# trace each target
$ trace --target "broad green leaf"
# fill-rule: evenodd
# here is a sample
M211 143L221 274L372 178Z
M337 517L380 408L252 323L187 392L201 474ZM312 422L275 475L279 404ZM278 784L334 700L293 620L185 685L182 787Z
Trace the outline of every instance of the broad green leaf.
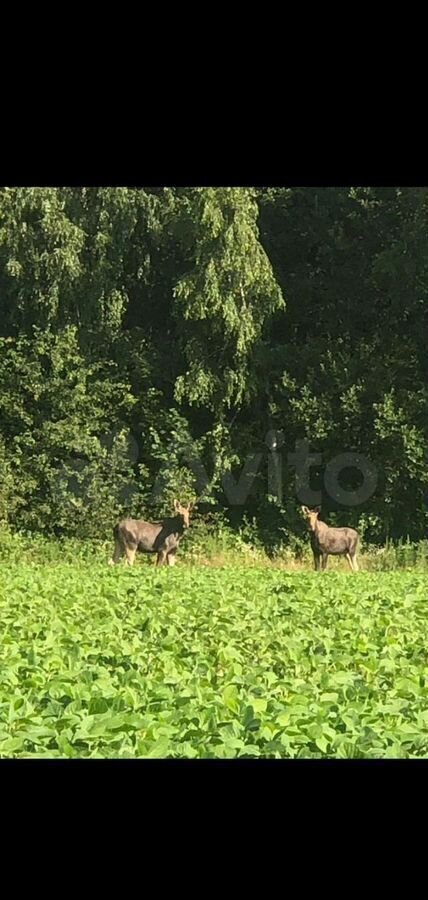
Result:
M322 735L315 739L315 742L318 748L324 753L328 752L327 751L328 746L328 742L326 738Z
M226 707L233 712L237 712L239 708L238 697L238 691L235 685L229 684L224 688L223 693L223 701Z

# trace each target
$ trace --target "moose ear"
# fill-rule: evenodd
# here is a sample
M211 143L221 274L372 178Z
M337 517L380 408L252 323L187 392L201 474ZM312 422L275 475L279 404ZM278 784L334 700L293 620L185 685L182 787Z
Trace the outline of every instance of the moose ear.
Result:
M196 501L191 501L188 505L188 511L190 512L194 509L196 505Z
M313 511L318 514L321 512L321 506L317 506L316 508L315 506Z
M308 508L305 506L301 506L301 510L302 510L304 514L308 514L309 512Z

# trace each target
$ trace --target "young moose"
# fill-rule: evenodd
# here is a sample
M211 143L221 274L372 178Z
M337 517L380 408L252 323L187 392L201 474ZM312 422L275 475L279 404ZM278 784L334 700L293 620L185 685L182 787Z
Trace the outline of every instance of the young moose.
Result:
M184 532L190 526L189 515L194 505L193 503L183 506L175 499L174 504L175 516L154 523L128 518L115 525L113 532L115 543L113 556L109 564L114 565L125 555L127 564L132 565L134 561L137 550L147 553L157 553L156 565L168 564L173 565L176 560L176 554L179 542Z
M352 570L357 572L358 568L356 554L359 537L357 531L348 527L330 527L325 523L318 520L320 506L311 511L305 506L301 507L311 533L311 543L314 559L315 569L319 570L322 557L322 569L326 568L329 554L334 555L345 555Z

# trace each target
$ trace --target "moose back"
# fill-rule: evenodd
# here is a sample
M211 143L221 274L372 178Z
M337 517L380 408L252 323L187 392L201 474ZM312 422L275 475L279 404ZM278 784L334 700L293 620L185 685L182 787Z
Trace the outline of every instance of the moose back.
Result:
M116 524L113 530L114 540L114 552L109 564L114 565L124 556L127 564L133 565L137 549L141 552L157 554L156 565L166 564L171 565L175 563L178 546L181 539L190 522L190 512L194 506L190 503L187 507L175 500L174 505L175 515L154 523L147 522L143 520L127 518Z
M358 566L356 558L359 536L357 531L348 527L330 527L325 523L318 520L320 510L319 506L312 511L303 505L302 510L311 534L311 545L314 558L315 569L320 570L322 560L322 569L326 568L329 555L344 555L353 571L358 571Z

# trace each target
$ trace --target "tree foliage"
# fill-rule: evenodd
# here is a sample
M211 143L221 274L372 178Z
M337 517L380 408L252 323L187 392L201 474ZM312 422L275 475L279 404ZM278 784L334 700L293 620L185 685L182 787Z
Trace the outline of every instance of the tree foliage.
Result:
M263 456L250 493L230 517L238 522L245 513L253 515L265 534L299 527L293 475L285 460L297 440L306 439L323 460L313 478L322 487L325 464L337 454L353 450L370 458L378 471L377 492L357 508L343 510L325 491L323 504L335 521L362 525L368 537L425 536L427 523L428 472L427 459L428 368L426 350L428 274L428 190L420 188L2 188L0 196L0 519L20 528L73 533L107 532L118 513L165 512L174 494L198 495L230 512L224 477L238 478L250 453ZM284 484L282 506L269 501L266 433L281 430Z

